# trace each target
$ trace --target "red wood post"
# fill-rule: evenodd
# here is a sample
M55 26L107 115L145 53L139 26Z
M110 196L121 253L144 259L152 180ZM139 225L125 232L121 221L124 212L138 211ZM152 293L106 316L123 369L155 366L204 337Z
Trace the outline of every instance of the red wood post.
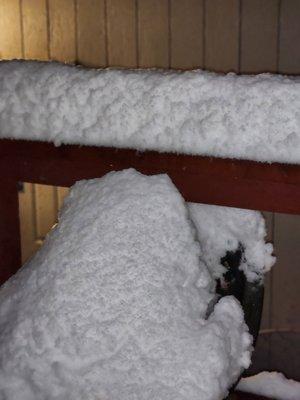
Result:
M21 254L20 231L19 214L18 197L17 182L10 178L3 176L0 179L0 258L1 262L0 277L0 285L3 283L21 267Z

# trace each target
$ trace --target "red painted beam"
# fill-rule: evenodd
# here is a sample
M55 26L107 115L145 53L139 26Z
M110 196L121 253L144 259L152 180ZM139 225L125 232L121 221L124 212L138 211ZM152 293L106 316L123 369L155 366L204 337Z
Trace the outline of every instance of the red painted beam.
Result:
M21 250L20 237L19 218L18 197L17 186L16 182L1 174L0 179L0 285L3 283L19 269L21 265Z
M141 153L131 150L95 147L64 146L56 147L52 144L46 143L9 140L0 140L1 171L7 176L12 176L15 180L63 186L71 186L76 180L99 177L110 171L132 167L146 174L168 173L184 197L188 201L278 212L300 214L300 165L258 163L251 161L234 160L153 152L145 152Z
M17 190L16 186L18 181L40 183L61 186L71 186L76 180L100 177L110 171L133 167L145 174L167 173L187 201L278 212L300 214L300 166L296 165L272 164L194 156L151 152L140 153L133 150L94 147L66 146L56 147L52 144L37 142L10 140L0 140L0 168L1 174L0 191L0 285L21 266L20 237Z

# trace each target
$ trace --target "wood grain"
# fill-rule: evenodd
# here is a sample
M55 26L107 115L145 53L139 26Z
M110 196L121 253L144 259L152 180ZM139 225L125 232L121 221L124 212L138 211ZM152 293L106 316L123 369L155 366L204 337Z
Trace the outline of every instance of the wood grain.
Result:
M294 216L283 214L276 214L274 228L274 242L277 259L277 263L273 270L272 304L271 328L278 329L300 330L300 323L299 319L300 311L299 293L300 271L300 248L299 244L300 232L300 215Z
M168 0L137 0L138 10L138 50L139 56L138 65L141 67L155 67L168 68L170 63L169 60L169 15Z
M50 59L65 62L73 62L76 60L75 31L75 11L74 0L48 0L49 14L49 20L50 24L49 29L49 39Z
M199 68L203 67L203 42L204 38L203 34L204 26L204 7L203 0L171 0L171 8L170 12L171 18L171 46L170 50L171 54L171 68L184 69Z
M233 71L238 72L239 68L239 21L240 4L238 0L205 0L205 68L213 71L224 72L228 72Z
M133 68L137 66L137 29L136 0L107 0L107 13L108 57L109 65L113 66Z
M34 187L34 195L36 211L36 241L42 241L45 237L53 225L57 218L57 212L58 210L57 205L56 190L53 186L41 185L36 184Z
M45 60L49 59L48 37L48 33L47 10L46 0L23 0L22 3L23 27L24 55L24 59Z
M62 208L63 202L66 196L69 192L69 188L63 187L57 187L57 199L58 209Z
M92 67L103 67L107 65L106 42L105 15L105 0L77 0L77 7L76 11L77 21L77 61L81 64Z
M0 59L11 59L22 58L22 42L21 15L20 4L19 0L0 0Z
M245 73L276 72L277 68L278 34L279 0L242 0L241 17L241 58L240 62L241 68L240 72Z
M300 74L300 48L299 44L300 32L300 0L281 0L280 32L279 55L279 72L283 73L294 74Z

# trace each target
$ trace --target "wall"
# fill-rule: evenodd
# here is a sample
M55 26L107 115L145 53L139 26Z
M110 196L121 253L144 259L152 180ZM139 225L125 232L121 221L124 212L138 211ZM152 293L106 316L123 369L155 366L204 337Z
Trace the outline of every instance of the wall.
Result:
M296 44L300 34L300 0L130 0L0 0L0 58L15 58L52 59L69 62L76 62L90 66L158 67L187 68L199 67L219 71L232 71L248 73L267 71L297 74L300 68L300 48Z
M5 59L20 58L44 60L50 59L96 67L115 66L127 67L198 68L224 72L255 73L267 71L294 74L300 73L300 0L17 0L0 0L0 57ZM262 329L300 330L300 310L298 290L300 278L300 248L297 241L300 236L300 217L266 213L270 240L274 241L278 262L272 273L266 279L266 294ZM20 210L22 221L23 254L25 259L37 248L56 218L65 190L37 185L26 184L24 192L20 194Z

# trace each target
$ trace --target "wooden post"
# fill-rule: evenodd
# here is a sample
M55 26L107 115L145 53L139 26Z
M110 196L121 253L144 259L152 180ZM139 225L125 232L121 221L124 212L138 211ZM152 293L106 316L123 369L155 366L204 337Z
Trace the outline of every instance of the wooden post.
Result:
M0 277L0 285L3 283L20 268L21 264L20 226L19 221L18 193L17 186L17 182L11 178L4 176L0 177L0 258L1 262Z

